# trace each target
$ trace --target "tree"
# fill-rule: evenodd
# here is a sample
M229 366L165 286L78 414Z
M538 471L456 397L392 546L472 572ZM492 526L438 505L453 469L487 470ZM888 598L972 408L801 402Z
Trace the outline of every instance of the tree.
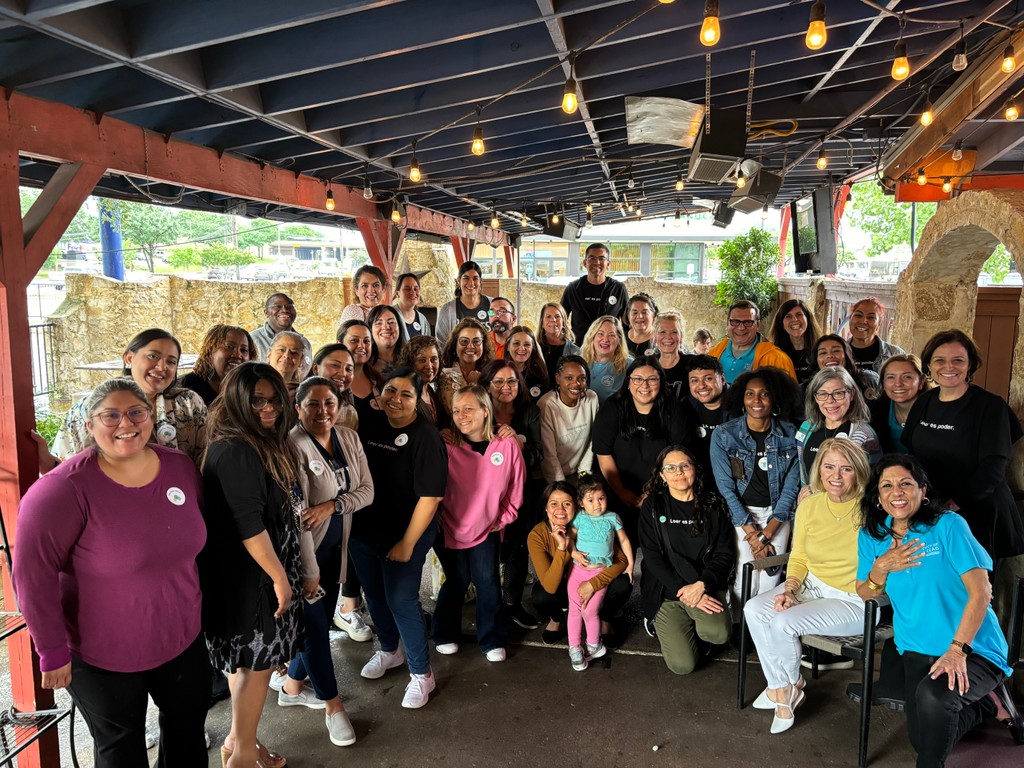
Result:
M282 228L281 239L294 239L317 240L321 239L321 235L311 226L303 224L291 224Z
M179 224L176 212L164 206L112 200L102 200L101 205L102 215L107 219L113 219L116 210L120 210L121 230L124 238L137 246L150 272L154 272L156 253L161 247L173 243L178 235Z
M893 197L885 195L875 180L856 184L852 190L851 200L846 213L852 225L871 235L871 244L865 252L865 256L872 257L886 254L899 245L910 245L911 204L895 202ZM916 205L914 242L919 242L925 225L936 213L936 203L920 203Z
M714 256L718 259L722 275L715 304L727 306L740 299L752 300L759 306L762 315L766 315L776 299L777 285L774 273L779 257L778 242L773 234L763 229L755 229L728 240L715 250Z
M178 237L188 242L206 241L212 238L222 237L230 233L230 220L222 214L202 211L188 210L181 210L176 212L178 223Z
M199 257L203 266L207 268L228 267L235 267L237 272L238 268L254 263L259 259L250 252L241 249L235 248L219 243L213 243L199 251Z
M256 219L239 228L237 236L237 240L239 248L257 248L262 256L264 246L278 239L278 225L274 222L264 219Z
M1008 275L1013 266L1013 257L1001 242L983 265L981 271L988 274L991 278L993 283L997 284L1001 284Z

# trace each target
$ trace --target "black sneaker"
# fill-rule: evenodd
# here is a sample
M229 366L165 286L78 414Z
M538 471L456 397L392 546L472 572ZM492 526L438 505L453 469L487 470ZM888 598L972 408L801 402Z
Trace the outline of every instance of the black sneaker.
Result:
M535 629L540 626L540 622L520 604L514 605L506 605L505 610L508 617L521 628L529 630Z
M558 643L567 636L567 631L563 622L561 628L554 630L544 629L542 632L542 641L548 645L553 645Z
M818 670L823 671L844 670L854 668L854 660L838 655L830 654L822 651L818 651ZM806 652L802 655L801 662L801 666L808 669L813 669L811 652Z
M647 634L652 638L656 638L656 629L653 621L644 617L643 623L644 629Z

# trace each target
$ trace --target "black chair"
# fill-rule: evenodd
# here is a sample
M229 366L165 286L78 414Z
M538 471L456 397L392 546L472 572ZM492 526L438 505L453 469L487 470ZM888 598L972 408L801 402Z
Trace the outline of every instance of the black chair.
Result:
M870 726L870 712L874 679L875 651L880 641L891 639L894 635L891 623L878 621L882 608L889 605L889 598L883 593L865 602L864 627L861 635L841 637L837 636L807 635L801 637L802 644L812 649L812 677L818 678L814 655L817 650L863 662L861 707L858 752L858 767L863 768L867 765L867 750ZM787 564L790 554L785 554L745 563L743 567L741 601L744 606L750 597L753 571ZM741 611L740 627L741 635L739 655L737 692L737 708L742 709L745 705L747 634L744 615Z

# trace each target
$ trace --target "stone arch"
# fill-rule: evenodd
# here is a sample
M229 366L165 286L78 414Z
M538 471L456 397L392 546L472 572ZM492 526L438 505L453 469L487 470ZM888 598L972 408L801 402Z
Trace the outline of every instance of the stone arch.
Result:
M1001 189L986 191L968 191L949 201L940 204L937 213L927 224L909 265L900 276L897 286L896 307L893 341L906 349L918 351L933 333L955 326L970 333L974 327L977 295L977 279L982 266L1001 241L1013 256L1018 270L1024 275L1024 190ZM1024 415L1024 330L1015 343L1009 402L1018 415ZM1018 485L1024 488L1024 467L1019 459L1013 472ZM1022 293L1020 329L1024 329L1024 293ZM1017 457L1021 456L1024 447L1017 445Z

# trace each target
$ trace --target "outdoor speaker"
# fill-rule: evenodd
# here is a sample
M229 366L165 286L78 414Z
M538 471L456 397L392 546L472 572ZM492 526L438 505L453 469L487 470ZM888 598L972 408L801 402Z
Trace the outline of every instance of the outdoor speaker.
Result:
M712 108L709 113L710 119L710 133L704 132L709 120L707 115L694 143L689 164L688 180L716 184L722 184L732 177L745 155L747 138L745 112L741 110L729 110Z
M545 217L544 221L543 234L554 237L572 241L578 240L580 229L578 225L571 221L564 215L560 215L558 225L552 224L550 217Z
M728 203L729 208L746 213L754 213L762 210L765 205L770 205L780 190L783 180L781 176L761 169L743 190L738 188L732 194Z
M714 211L714 215L713 226L725 229L731 224L735 212L724 201L716 204Z

